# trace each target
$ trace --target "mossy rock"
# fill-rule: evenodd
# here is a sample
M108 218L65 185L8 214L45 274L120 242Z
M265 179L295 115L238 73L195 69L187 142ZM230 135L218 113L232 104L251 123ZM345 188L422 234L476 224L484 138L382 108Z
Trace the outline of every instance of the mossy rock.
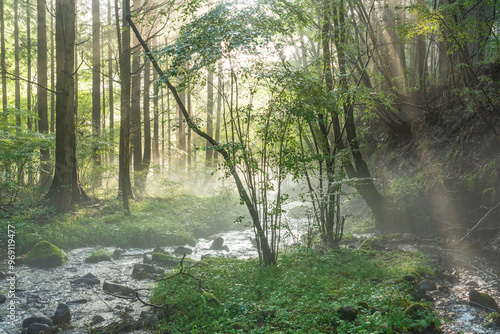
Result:
M30 266L42 268L51 268L55 267L60 266L66 262L68 258L66 254L60 249L56 246L46 241L42 241L38 243L26 254L26 258L24 259L24 263Z
M354 307L350 306L341 306L337 311L337 312L342 319L349 321L354 321L356 318L358 314L358 312Z
M88 257L85 260L86 263L96 263L106 261L112 261L111 257L109 254L101 253L99 254L92 254Z
M371 238L370 239L366 239L361 243L359 248L362 250L367 251L381 249L383 248L383 244L380 238Z
M416 320L420 319L424 316L423 315L430 312L429 308L425 305L421 303L413 303L403 311L403 315L408 315L411 319Z
M152 256L152 262L168 266L178 266L176 265L180 263L179 258L175 257L171 255L160 253L153 253Z
M372 310L369 304L365 301L361 301L357 303L357 308L359 309L363 309L369 311L371 311Z
M469 300L474 303L487 307L491 309L496 310L498 311L499 309L498 305L494 298L487 294L475 290L471 290L469 294Z

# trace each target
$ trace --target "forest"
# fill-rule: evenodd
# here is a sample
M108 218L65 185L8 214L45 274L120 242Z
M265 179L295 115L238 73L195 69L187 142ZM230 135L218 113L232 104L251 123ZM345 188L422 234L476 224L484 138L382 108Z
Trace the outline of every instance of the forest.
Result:
M0 311L0 326L8 333L354 333L496 333L500 327L500 177L500 2L491 0L0 0L1 105L0 110L0 278L0 303L9 306Z

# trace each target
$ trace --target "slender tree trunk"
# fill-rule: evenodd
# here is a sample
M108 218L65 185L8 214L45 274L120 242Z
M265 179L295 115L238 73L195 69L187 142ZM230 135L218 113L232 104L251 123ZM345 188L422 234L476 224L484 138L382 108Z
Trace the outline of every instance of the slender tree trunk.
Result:
M6 64L6 59L5 36L5 32L4 9L4 1L0 0L0 51L1 53L0 58L0 62L2 78L2 108L3 118L4 124L7 124L8 120L7 106L8 102L7 95L7 82L6 77L7 73Z
M97 143L100 139L101 125L101 97L100 84L101 73L100 40L101 36L100 31L100 0L92 0L92 49L93 53L92 60L92 133L94 145L93 153L94 171L94 186L100 186L102 183L100 168L101 164L101 155Z
M191 144L192 146L191 137L191 130L188 126L186 129L187 135L187 144L186 151L188 163L188 174L191 170L192 164L192 153ZM192 117L191 102L191 96L190 92L187 92L187 108L189 116L190 117Z
M141 177L140 173L143 169L142 155L141 110L140 102L141 96L141 77L142 77L140 49L138 46L138 42L134 35L133 39L132 62L132 74L131 109L130 113L131 125L131 135L130 142L133 153L134 181L134 186L138 188L142 188L141 181ZM133 0L133 10L137 11L141 4L141 0Z
M20 127L21 125L21 115L20 110L21 106L20 85L20 79L19 81L20 73L20 66L19 61L20 63L19 46L19 11L18 0L14 0L14 37L15 59L15 98L16 120L16 125Z
M154 115L153 128L152 153L153 159L153 163L157 165L160 163L159 140L159 100L159 91L156 95L155 93L153 111ZM153 71L153 80L155 83L158 78L158 75L156 71ZM157 46L157 40L155 37L155 46ZM148 61L150 60L145 60Z
M51 30L51 62L50 66L51 70L51 103L50 130L53 134L55 130L55 92L54 94L55 88L55 76L56 78L55 69L55 33L54 16L50 14L51 21L50 25L51 27L50 32ZM53 12L55 8L54 0L51 0L51 8Z
M72 205L88 198L82 190L78 179L76 151L76 118L74 104L75 84L74 71L75 67L76 7L74 0L56 0L56 42L57 64L57 89L58 93L56 99L56 161L54 178L47 196L49 203L59 211L66 211L71 209Z
M107 55L108 59L108 73L109 107L109 123L110 141L109 160L111 166L114 162L114 100L113 77L113 70L112 47L112 38L111 29L112 25L111 4L111 0L108 0L107 8L108 38L108 51Z
M27 16L26 22L27 32L27 74L28 80L31 80L31 19L30 8L31 10L30 0L27 0L26 12ZM27 93L26 100L27 98L26 107L28 112L31 113L31 106L32 108L31 99L32 92L31 83L27 81ZM28 130L32 130L32 118L30 113L27 118L27 126ZM33 173L29 173L28 180L28 184L33 185L34 183L34 177Z
M213 94L213 73L209 72L207 80L207 134L211 137L213 137L213 111L214 107ZM211 146L207 141L206 160L206 167L213 167L213 151Z
M181 107L177 104L178 116L178 148L179 154L178 167L180 170L184 170L186 166L186 134L185 117L182 112ZM179 96L184 106L185 104L185 91L180 91Z
M220 62L219 61L218 68L218 82L217 91L218 89L217 98L217 109L216 113L215 136L215 142L219 142L220 138L221 116L222 107L223 93L224 88L223 83L222 63ZM218 151L216 150L215 149L213 158L214 160L214 164L215 166L218 162Z
M48 71L47 62L47 44L46 21L46 0L37 0L37 16L38 20L37 27L37 55L38 61L37 70L38 76L37 99L37 105L39 124L38 128L40 133L48 133L49 129L48 118L48 105L47 92L45 88L48 84L48 80L47 75ZM50 183L50 178L51 174L50 167L50 152L47 148L40 152L41 165L40 182L41 189L48 190Z
M130 41L130 28L126 19L128 12L130 12L130 0L123 0L122 13L123 30L117 23L117 33L118 39L122 41L119 48L120 54L120 70L121 92L121 108L120 131L119 164L119 191L122 198L125 215L130 216L129 199L131 194L129 149L130 149L129 137L130 135L130 89L131 77L130 58L131 54ZM118 9L117 0L115 0L115 10L118 23Z
M150 167L151 159L151 132L150 109L150 80L151 72L150 63L149 59L145 58L144 75L144 91L143 104L144 132L144 145L143 166L143 178L142 182L144 187L147 179L147 175Z

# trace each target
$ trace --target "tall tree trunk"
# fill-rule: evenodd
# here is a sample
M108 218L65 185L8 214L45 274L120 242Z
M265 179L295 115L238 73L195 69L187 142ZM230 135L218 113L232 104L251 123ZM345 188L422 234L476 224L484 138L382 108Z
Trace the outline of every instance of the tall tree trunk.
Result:
M177 107L178 113L178 150L179 154L178 167L180 170L184 170L186 166L186 128L185 124L186 120L181 108L178 102ZM185 90L179 92L179 96L183 105L185 105Z
M51 27L50 32L51 30L51 61L50 65L51 71L51 104L50 129L51 133L55 133L55 76L56 78L55 69L55 33L54 16L50 14L51 21L50 25ZM51 6L53 12L55 8L54 0L52 0Z
M75 90L75 80L74 76L75 62L76 16L76 9L75 0L56 0L56 38L57 72L56 123L56 161L54 178L47 196L49 203L59 211L66 211L71 209L72 205L88 198L83 191L79 183L77 168L76 145L76 121L74 104Z
M213 73L209 72L207 79L207 134L211 137L213 137L213 111L214 107L213 94ZM207 141L206 160L206 167L213 167L213 151L211 146Z
M14 37L15 59L15 98L16 120L16 125L20 127L21 125L21 115L20 111L21 105L20 86L20 82L19 77L20 77L19 42L19 11L18 0L14 0Z
M108 0L107 8L108 40L108 51L107 55L108 59L108 73L109 107L109 125L110 139L109 162L112 166L114 162L114 100L113 77L113 70L112 47L112 38L111 29L112 25L111 4L111 0Z
M191 134L191 130L188 126L186 129L187 135L187 144L186 151L188 163L188 174L191 170L192 164L192 151L191 147L192 143L191 141L192 137ZM187 95L187 108L189 116L190 117L192 117L191 102L191 94L188 90Z
M151 79L150 81L151 71L150 63L149 59L145 58L144 77L143 117L144 119L144 140L143 171L143 178L142 182L144 187L146 182L149 169L151 161L151 132L150 109L150 87Z
M99 0L92 0L92 49L93 53L92 60L92 134L95 147L93 149L93 153L94 171L94 186L100 186L102 183L100 168L101 164L101 155L97 144L100 139L101 125L101 101L100 80L101 76L100 37L101 37L100 30L100 4Z
M123 29L121 29L118 20L118 7L117 0L115 0L115 9L117 21L117 35L119 42L121 39L121 44L119 47L120 55L119 59L120 67L121 95L120 143L119 152L119 194L122 198L125 215L130 216L129 199L131 195L130 172L130 159L129 155L130 143L130 102L131 76L130 59L131 55L130 40L130 28L127 22L126 18L130 10L130 0L123 0L122 11L122 15Z
M48 133L49 129L48 118L48 103L46 87L48 82L47 73L47 43L46 20L46 0L37 0L37 56L38 60L37 71L38 75L37 98L37 105L39 124L38 128L40 133ZM50 185L50 178L51 174L50 167L50 151L47 149L42 149L40 157L41 161L40 186L43 190L47 190Z
M8 120L7 106L8 102L7 95L7 83L6 59L5 36L5 32L4 9L4 1L0 0L0 50L1 54L0 57L0 61L2 80L2 108L3 118L4 124L7 124Z
M29 81L31 81L31 19L30 8L31 10L30 0L27 0L26 12L27 16L26 22L27 32L27 76ZM27 81L27 93L26 100L27 98L26 107L28 112L31 113L31 98L32 92L31 83ZM28 130L32 130L32 118L30 114L28 114L27 121L27 126ZM34 183L34 177L33 173L29 173L28 180L28 184L33 185Z
M157 165L160 163L159 140L159 92L155 93L153 111L154 115L153 128L152 153L153 159L153 163ZM153 83L158 79L158 75L156 71L153 71ZM158 41L156 37L154 45L157 46Z
M142 154L141 113L140 99L141 97L141 76L142 78L140 49L138 46L138 42L134 35L133 40L132 71L131 106L130 116L131 122L131 135L130 142L133 152L134 182L134 186L137 188L141 188L141 177L140 173L143 169ZM133 8L134 12L138 11L141 1L139 0L133 0Z
M217 109L216 113L215 136L215 142L219 142L220 137L221 117L222 108L223 92L224 89L223 82L222 64L223 63L219 62L218 67L218 82L217 91L218 89L217 98ZM214 164L215 166L218 162L218 151L216 150L215 149L213 158L214 160Z

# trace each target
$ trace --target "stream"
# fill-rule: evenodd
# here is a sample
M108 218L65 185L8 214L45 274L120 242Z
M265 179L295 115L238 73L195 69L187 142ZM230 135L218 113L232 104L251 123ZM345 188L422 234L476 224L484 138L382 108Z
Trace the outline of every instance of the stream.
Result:
M150 293L147 289L154 286L154 279L136 279L131 276L134 264L143 263L144 254L154 249L126 249L123 256L110 262L101 262L93 264L85 263L84 259L92 252L94 248L79 248L67 252L69 259L64 266L52 269L39 269L21 265L17 266L16 289L16 319L13 326L8 318L7 301L0 309L0 334L21 333L23 320L31 316L52 316L59 302L68 303L72 316L71 324L76 329L63 332L75 334L87 333L85 329L98 316L102 317L100 324L119 321L119 312L124 312L130 315L132 319L137 319L142 311L147 309L140 302L113 297L103 292L103 282L111 282L128 286L134 289L146 289L139 291L146 301ZM416 242L403 241L389 246L405 251L419 250L435 261L439 269L436 281L437 287L446 287L446 290L428 292L434 299L434 308L443 320L442 331L446 334L498 333L500 329L488 328L487 310L468 305L468 293L472 289L488 293L500 303L500 263L497 253L480 253L476 251L448 247L431 240ZM195 261L207 256L229 256L243 259L258 256L257 251L250 240L254 237L252 229L219 233L207 239L199 239L195 247L186 246L194 251L188 256ZM71 282L89 273L95 275L101 282L95 285L73 284ZM224 240L224 245L228 245L229 251L217 251L209 249L213 240L220 235ZM0 293L5 293L10 289L6 279L0 281ZM172 253L176 247L163 247L165 251ZM143 330L128 333L148 333Z

